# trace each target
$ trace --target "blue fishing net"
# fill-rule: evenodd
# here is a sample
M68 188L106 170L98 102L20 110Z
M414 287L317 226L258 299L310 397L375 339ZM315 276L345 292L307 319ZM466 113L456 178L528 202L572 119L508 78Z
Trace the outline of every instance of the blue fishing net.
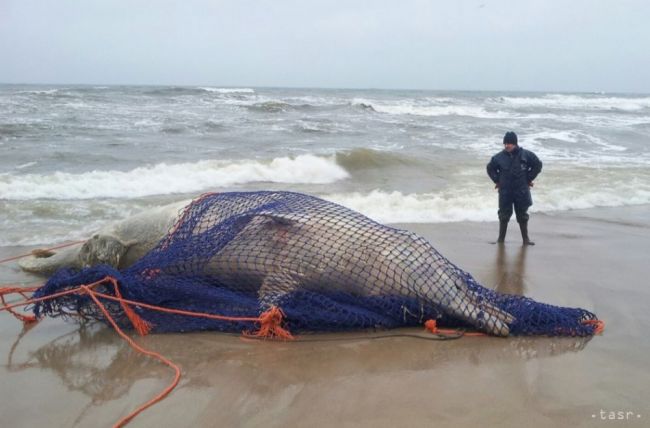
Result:
M469 274L448 261L429 242L413 233L382 225L355 211L312 196L289 192L260 191L207 194L188 205L166 237L152 250L130 267L121 271L102 265L76 271L69 269L58 271L33 297L44 297L110 276L117 279L121 295L124 299L172 309L234 317L255 317L275 305L285 313L285 325L291 332L311 332L423 325L426 320L435 319L439 326L470 328L495 335L542 335L587 336L595 333L597 316L583 309L558 307L537 302L524 296L502 294L482 286ZM236 332L252 329L250 321L220 320L166 313L136 305L129 306L137 315L151 325L153 332L179 332L209 330ZM88 295L74 294L38 303L34 307L35 315L66 316L105 321L104 316ZM121 303L102 299L111 315L122 328L131 324ZM95 290L110 295L117 295L111 284L101 284Z

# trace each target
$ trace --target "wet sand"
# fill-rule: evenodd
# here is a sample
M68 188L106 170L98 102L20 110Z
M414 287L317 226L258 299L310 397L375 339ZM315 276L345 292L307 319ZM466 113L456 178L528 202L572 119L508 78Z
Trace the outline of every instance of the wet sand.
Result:
M318 427L473 427L477 426L534 427L648 426L650 422L650 390L649 353L650 205L531 216L530 229L537 246L522 248L517 224L512 221L505 246L490 245L497 232L497 223L467 223L398 225L424 235L449 259L472 274L484 285L503 292L524 294L542 302L590 309L606 322L605 334L590 339L530 337L511 338L471 337L448 341L424 340L419 328L378 333L361 332L306 337L327 340L290 343L247 341L235 336L211 333L151 335L139 340L143 345L165 355L183 367L183 377L178 388L166 399L137 417L129 426ZM0 350L2 382L0 386L0 415L4 427L84 427L109 426L163 388L173 376L169 369L132 351L111 329L96 325L84 328L55 319L44 320L21 337L22 324L6 313L0 314ZM0 283L32 283L36 278L25 275L12 264L0 266ZM0 253L3 258L22 249L4 249ZM398 336L402 333L415 334L420 338Z

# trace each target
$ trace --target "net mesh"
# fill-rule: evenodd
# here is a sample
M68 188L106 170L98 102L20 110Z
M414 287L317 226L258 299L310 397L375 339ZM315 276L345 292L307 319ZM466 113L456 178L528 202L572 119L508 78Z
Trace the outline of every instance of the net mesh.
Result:
M118 280L122 297L129 300L172 309L237 317L255 317L274 305L283 310L287 328L293 332L312 332L422 325L426 320L435 319L439 326L470 328L496 335L556 335L587 336L595 333L595 314L582 309L558 307L537 302L524 296L503 294L481 286L472 276L447 260L425 239L409 232L382 225L355 211L315 197L298 193L261 191L207 194L188 205L173 228L157 246L132 266L120 272L104 265L78 270L63 269L56 273L33 297L42 297L110 276ZM250 322L209 319L161 312L133 305L136 314L151 325L153 332L182 332L208 330L239 332L250 328ZM41 302L33 307L36 316L72 316L106 321L89 296L73 294ZM122 328L131 326L121 304L105 300L109 312ZM115 290L108 285L100 285L97 291L115 296Z

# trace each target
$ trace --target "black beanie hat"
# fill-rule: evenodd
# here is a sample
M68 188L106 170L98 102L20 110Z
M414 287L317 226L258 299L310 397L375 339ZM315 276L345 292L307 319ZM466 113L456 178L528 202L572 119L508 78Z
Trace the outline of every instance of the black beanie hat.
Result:
M511 143L515 145L519 144L518 143L518 138L515 132L509 131L504 136L503 140L503 144Z

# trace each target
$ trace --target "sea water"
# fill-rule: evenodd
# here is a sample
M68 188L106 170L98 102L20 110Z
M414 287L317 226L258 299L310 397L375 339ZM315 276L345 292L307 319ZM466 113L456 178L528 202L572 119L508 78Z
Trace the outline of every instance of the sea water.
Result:
M381 222L496 221L497 196L484 168L492 156L502 149L502 134L513 129L519 136L520 146L535 152L545 165L533 188L534 211L548 212L605 206L620 206L650 203L650 94L478 92L444 91L124 86L0 85L0 246L43 245L83 238L110 222L151 207L209 192L281 189L313 194L359 211Z

